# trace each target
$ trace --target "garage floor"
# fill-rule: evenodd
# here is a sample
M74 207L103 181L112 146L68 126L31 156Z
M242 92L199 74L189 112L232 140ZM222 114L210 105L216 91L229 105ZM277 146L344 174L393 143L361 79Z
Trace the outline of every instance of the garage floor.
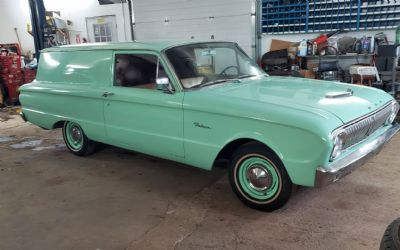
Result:
M112 147L108 147L87 158L76 157L69 153L63 144L60 131L46 131L25 123L19 117L0 111L0 249L199 249L377 249L386 225L395 218L400 217L400 154L400 135L396 136L380 154L363 167L341 181L322 189L298 188L287 205L281 210L271 213L264 213L249 209L240 203L231 191L223 168L218 168L210 172Z

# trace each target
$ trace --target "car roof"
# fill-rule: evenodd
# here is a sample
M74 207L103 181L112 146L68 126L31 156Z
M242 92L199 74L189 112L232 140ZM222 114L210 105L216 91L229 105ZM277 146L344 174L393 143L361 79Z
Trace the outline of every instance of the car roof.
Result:
M146 50L161 51L168 48L182 45L202 43L208 43L223 42L221 41L196 41L190 40L192 41L151 41L147 42L141 41L128 42L106 43L87 43L71 45L67 45L48 48L42 50L42 52L71 51L104 50Z

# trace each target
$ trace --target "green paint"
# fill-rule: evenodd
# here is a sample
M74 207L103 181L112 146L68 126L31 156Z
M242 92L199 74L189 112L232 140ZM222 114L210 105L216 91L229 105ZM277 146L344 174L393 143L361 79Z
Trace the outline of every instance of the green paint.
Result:
M205 169L211 169L218 154L228 143L243 138L256 140L269 146L280 158L294 184L309 186L314 186L316 167L328 164L332 146L330 133L343 124L375 110L392 100L391 96L380 90L366 87L322 81L294 78L259 76L193 90L184 90L164 54L164 50L183 43L159 42L161 43L129 43L98 45L79 45L45 49L40 60L37 78L33 83L22 85L20 99L23 111L29 121L43 128L51 129L59 121L71 121L77 123L90 139L104 143L176 161ZM155 90L117 87L113 86L113 58L116 53L134 53L139 52L159 55L176 92L171 94ZM354 91L353 97L325 99L327 92L346 91L349 87ZM103 97L103 92L114 92L113 96ZM377 131L375 136L386 131L386 127ZM196 126L195 123L201 124L212 129Z
M245 192L250 196L258 200L267 200L275 195L279 187L279 177L275 169L267 160L257 157L251 157L243 161L239 167L238 171L239 183ZM262 191L255 189L251 186L247 177L247 173L250 168L255 166L261 167L268 172L271 177L271 182L270 187Z
M66 125L65 129L66 137L67 141L71 148L75 150L79 150L82 148L83 144L83 134L82 130L78 124L72 122L68 122ZM80 135L79 137L75 138L74 135L74 130L79 131Z

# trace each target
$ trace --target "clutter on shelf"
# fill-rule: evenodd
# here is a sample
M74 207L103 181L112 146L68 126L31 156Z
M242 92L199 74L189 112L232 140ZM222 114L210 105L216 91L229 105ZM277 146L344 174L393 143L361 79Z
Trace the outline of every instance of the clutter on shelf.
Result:
M262 56L261 65L268 74L273 75L293 76L334 81L338 81L375 87L380 88L395 95L400 97L400 68L399 63L400 49L399 45L400 39L400 27L396 31L396 43L388 41L387 35L382 32L373 36L363 35L360 37L354 37L347 35L345 31L339 30L324 34L317 35L312 39L295 42L273 39L272 38L270 50Z

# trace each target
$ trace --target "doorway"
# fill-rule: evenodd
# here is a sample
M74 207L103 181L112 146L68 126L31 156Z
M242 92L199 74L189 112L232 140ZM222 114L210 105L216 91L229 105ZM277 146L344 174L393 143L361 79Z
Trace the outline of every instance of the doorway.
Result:
M89 42L114 42L118 41L117 30L116 16L114 15L107 15L109 16L87 17L86 19L86 23L88 35Z

